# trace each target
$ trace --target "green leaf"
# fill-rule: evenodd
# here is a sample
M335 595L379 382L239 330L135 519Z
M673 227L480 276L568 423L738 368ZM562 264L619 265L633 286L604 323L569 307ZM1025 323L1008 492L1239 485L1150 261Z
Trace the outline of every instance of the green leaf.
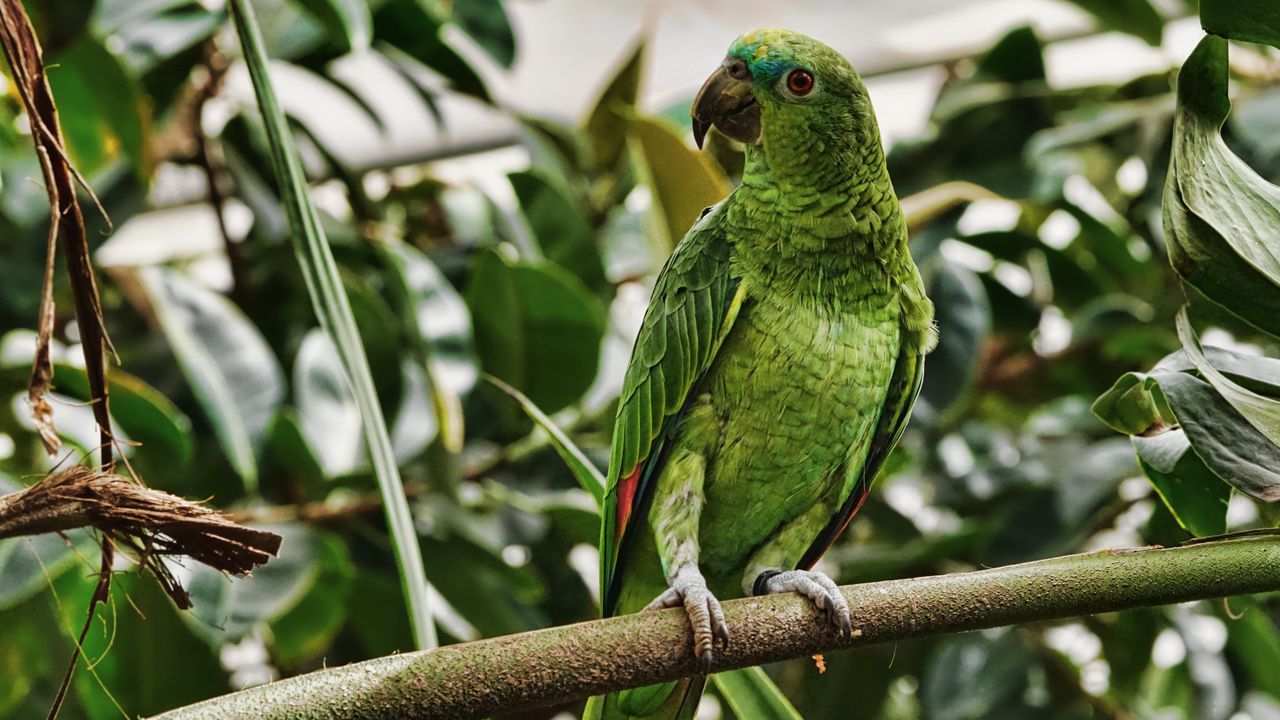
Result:
M293 0L301 7L324 26L329 35L346 51L356 53L367 50L370 44L372 21L368 3L363 0Z
M1158 376L1161 388L1196 452L1213 472L1239 490L1264 501L1280 500L1280 449L1244 420L1209 384L1186 373L1168 373Z
M483 369L525 393L532 401L547 412L556 412L581 397L595 377L604 329L604 310L579 281L553 265L516 261L508 262L495 252L485 252L474 263L466 297L475 324L476 344Z
M295 360L293 382L300 431L313 456L318 460L325 476L331 478L351 474L368 468L368 454L358 401L349 384L338 353L327 335L319 329L313 329L304 337ZM403 396L397 400L400 410L391 425L393 450L398 461L407 462L419 453L437 434L439 427L432 401L433 397L421 367L407 363L390 371L401 381Z
M1164 190L1163 217L1171 263L1180 275L1209 299L1262 330L1280 338L1280 315L1260 298L1274 297L1280 290L1280 246L1274 242L1275 228L1280 226L1280 189L1264 180L1228 149L1219 132L1231 107L1227 94L1227 42L1221 38L1205 37L1185 63L1179 75L1173 149Z
M521 632L546 626L546 619L537 607L546 590L531 566L512 567L494 550L456 534L445 540L423 537L424 546L436 560L428 570L432 584L461 617L485 638Z
M944 413L969 392L978 378L982 349L991 331L992 311L986 292L977 276L970 270L945 262L939 254L933 258L935 262L927 263L925 271L928 295L935 302L940 341L938 347L930 354L917 409L922 420L937 422L939 414Z
M1096 17L1103 27L1120 31L1136 36L1155 47L1160 46L1162 38L1163 18L1148 0L1070 0L1075 4Z
M266 527L283 536L280 555L248 576L235 579L202 564L194 564L179 571L179 577L185 582L193 602L193 608L186 618L187 624L213 648L237 642L260 625L269 625L274 636L278 625L283 623L286 638L272 637L272 648L279 642L281 656L293 661L313 655L326 647L345 620L345 611L336 620L329 603L313 601L314 595L333 594L338 606L344 607L354 572L345 544L339 536L298 524ZM307 638L299 625L305 625L308 614L318 621L309 629L316 637Z
M567 190L543 175L534 171L518 171L508 175L524 216L547 259L561 266L579 279L590 289L600 292L611 289L606 280L600 252L595 242L595 234L582 208L578 206Z
M202 407L227 458L248 489L256 488L258 476L256 456L265 441L271 421L284 395L283 374L273 353L259 332L237 307L224 297L200 286L176 273L156 267L148 267L139 272L140 284L147 297L180 369Z
M712 679L721 694L738 718L744 719L779 720L803 720L800 715L761 667L751 667L713 674Z
M61 110L59 117L71 155L82 173L89 177L104 169L109 162L120 157L127 159L138 178L149 178L152 164L145 143L151 124L150 107L138 84L117 58L92 36L86 34L73 46L51 58L48 80Z
M516 40L508 17L501 0L453 0L453 20L502 66L509 69L514 62L516 55Z
M637 101L643 66L645 42L639 41L607 85L594 105L585 122L585 131L590 142L592 167L598 172L607 173L615 170L622 156L626 140L629 115L633 113Z
M314 580L306 593L290 608L269 621L270 635L268 646L275 662L288 668L295 667L321 656L328 649L347 622L348 599L355 586L356 569L344 540L335 533L310 531L308 540L314 547Z
M454 89L486 101L490 100L489 92L481 78L463 56L452 47L442 31L446 18L442 17L428 0L391 0L378 7L374 14L374 39L388 44L443 76L450 81Z
M84 658L96 660L93 674L81 667L74 678L78 704L92 720L120 720L123 708L140 716L150 716L233 690L227 672L221 667L216 650L202 642L152 577L131 573L118 573L113 580L112 594L116 612L98 608L103 621L94 623L84 645ZM66 627L79 629L96 579L89 573L66 573L59 581L57 587ZM104 684L111 697L106 695L97 678ZM72 640L62 639L68 646Z
M473 388L478 374L470 312L465 302L435 264L417 249L403 243L382 246L381 252L390 269L388 284L402 315L402 323L414 343L419 362L425 366L435 414L445 446L452 452L461 452L464 438L464 420L460 398Z
M1167 402L1159 390L1159 384L1153 377L1140 373L1126 373L1119 378L1112 387L1095 401L1092 407L1093 414L1115 431L1134 436L1140 436L1175 423L1172 412L1167 407Z
M331 478L351 473L361 466L364 458L360 412L335 348L327 335L322 330L314 329L305 336L296 355L292 383L301 433L327 477Z
M1275 445L1280 446L1280 401L1260 395L1238 384L1214 367L1205 356L1191 327L1184 307L1177 317L1177 330L1186 355L1200 373L1236 411L1258 431Z
M1199 7L1202 26L1207 32L1236 40L1268 44L1280 48L1280 6L1269 0L1200 0Z
M1140 466L1180 526L1195 536L1204 537L1225 533L1227 529L1226 516L1232 488L1211 471L1194 451L1184 431L1179 428L1148 437L1136 436L1132 438Z
M1280 665L1280 630L1267 614L1265 606L1250 598L1232 598L1229 602L1230 617L1226 619L1228 634L1228 652L1239 662L1254 685L1275 697L1280 699L1280 675L1275 671Z
M487 380L518 402L528 417L547 434L554 449L571 471L582 488L592 495L598 508L603 506L606 480L604 476L567 435L524 394L495 377L487 376Z
M153 463L151 467L160 468L165 473L163 477L146 477L150 485L166 488L177 486L193 454L192 428L189 418L159 391L139 378L118 369L112 369L108 378L111 416L115 425L130 441L141 446L132 454L131 463ZM87 377L83 368L64 362L55 362L53 389L57 393L82 402L90 401ZM1 386L25 387L31 369L29 358L23 357L23 363L0 367Z
M731 189L720 167L706 155L693 149L664 121L636 116L631 119L628 126L628 133L635 143L646 170L647 181L653 192L653 202L662 219L668 248L673 248L699 218L704 209L722 200Z
M380 407L370 369L353 313L317 213L309 198L307 185L291 134L268 75L266 50L248 0L232 0L230 8L268 137L273 168L291 230L290 237L317 316L337 350L359 405L363 426L386 515L417 646L426 650L438 644L429 606L429 592L419 546L394 453L393 444Z
M926 716L932 720L977 720L989 717L997 710L1014 700L1026 683L1027 672L1032 661L1029 651L1016 632L1003 631L993 638L987 633L968 633L942 639L931 655L921 678L920 701Z

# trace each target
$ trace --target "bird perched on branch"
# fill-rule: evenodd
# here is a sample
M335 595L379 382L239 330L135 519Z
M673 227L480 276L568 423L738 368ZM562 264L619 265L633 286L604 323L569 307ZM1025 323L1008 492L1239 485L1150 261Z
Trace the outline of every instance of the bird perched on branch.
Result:
M936 344L933 310L907 246L906 225L889 177L874 114L864 83L844 57L815 39L787 30L761 30L739 37L697 96L692 109L694 138L700 146L710 127L745 144L745 167L740 188L705 213L680 242L659 276L626 374L614 431L601 542L602 602L605 615L683 606L693 627L693 653L709 668L716 645L731 639L718 599L795 591L808 598L846 634L853 629L849 608L831 578L811 569L864 502L878 471L903 430L920 387L924 356ZM689 718L695 710L706 678L692 678L592 699L589 718Z

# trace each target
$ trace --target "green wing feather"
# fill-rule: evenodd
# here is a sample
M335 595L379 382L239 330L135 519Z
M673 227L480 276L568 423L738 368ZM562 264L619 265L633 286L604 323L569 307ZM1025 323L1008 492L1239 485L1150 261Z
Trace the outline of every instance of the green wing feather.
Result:
M636 525L634 509L643 507L663 458L662 448L697 381L706 371L736 315L741 299L739 283L730 271L728 242L723 224L723 202L704 215L677 246L659 275L626 373L616 418L601 529L601 591L606 614L612 613L611 589L628 525ZM630 519L620 522L620 510Z

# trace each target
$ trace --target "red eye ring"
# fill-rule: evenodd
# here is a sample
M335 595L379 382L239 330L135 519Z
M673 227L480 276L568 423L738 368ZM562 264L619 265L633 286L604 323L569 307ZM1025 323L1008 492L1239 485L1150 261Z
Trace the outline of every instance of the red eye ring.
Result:
M810 71L802 69L797 69L790 72L786 81L787 89L796 96L803 96L811 92L815 84L814 77Z

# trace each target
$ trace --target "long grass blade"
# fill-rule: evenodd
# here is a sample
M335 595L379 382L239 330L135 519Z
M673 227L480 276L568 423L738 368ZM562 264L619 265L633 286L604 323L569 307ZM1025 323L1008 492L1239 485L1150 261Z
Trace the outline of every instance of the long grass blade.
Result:
M389 436L358 330L328 243L307 192L306 182L291 134L269 78L263 40L249 0L231 0L230 7L265 126L272 162L297 255L319 323L333 341L356 398L373 466L382 497L417 647L425 650L438 645L429 605L427 581L420 549Z

